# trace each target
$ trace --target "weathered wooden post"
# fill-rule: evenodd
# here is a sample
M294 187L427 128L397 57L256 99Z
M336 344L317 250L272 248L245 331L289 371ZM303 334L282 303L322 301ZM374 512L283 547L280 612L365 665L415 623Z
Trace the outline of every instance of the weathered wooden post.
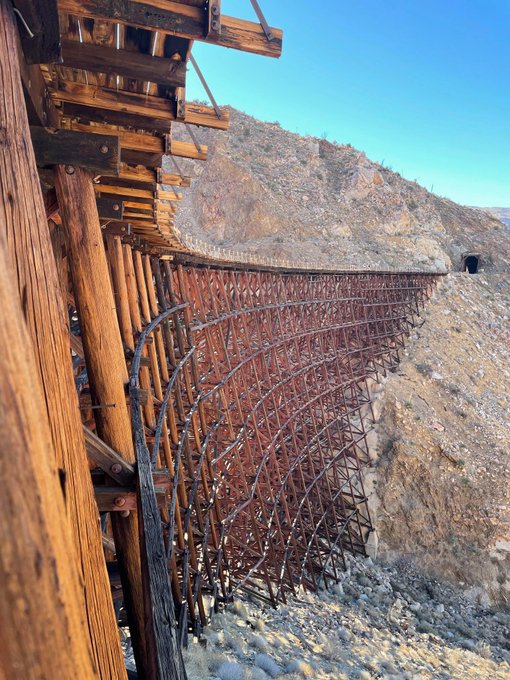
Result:
M62 300L30 135L21 82L16 23L9 0L0 0L0 228L8 250L9 269L14 275L14 282L34 349L36 377L43 389L43 401L50 427L52 446L39 449L40 455L53 456L59 469L65 502L65 518L72 533L74 550L67 550L65 558L77 568L81 585L75 591L76 616L86 623L81 632L92 650L95 673L102 678L126 678L126 673L111 598L101 541L99 519L89 472L72 369L65 308ZM78 660L75 672L65 673L65 666L45 677L90 677L92 670L80 674ZM25 640L36 635L33 622L16 631ZM36 521L35 512L31 512L28 503L19 519L28 523ZM57 659L65 652L58 651L56 642L48 642L48 654ZM17 458L13 449L2 455L2 465L7 465L5 458ZM24 488L27 496L37 493L30 480ZM54 499L55 508L64 507L61 497ZM44 621L44 607L35 614ZM48 619L47 637L54 630ZM9 551L8 544L2 543L0 550ZM18 677L28 678L33 676L21 673ZM23 343L21 336L14 342ZM41 458L39 465L48 464Z
M0 356L0 431L2 435L2 450L0 458L0 495L3 515L0 526L0 677L12 680L50 680L77 677L85 679L98 677L82 610L79 606L81 583L76 562L72 557L74 551L61 492L52 439L38 368L32 345L22 313L11 264L7 259L5 237L0 233L0 334L3 346Z
M100 407L95 410L97 428L100 437L129 463L135 462L131 423L127 405L125 388L128 377L117 316L91 174L82 168L68 165L55 167L56 190L63 225L68 237L68 258L81 330L89 381L95 402ZM112 524L123 585L124 598L128 613L137 667L142 678L157 678L153 666L156 660L147 652L146 645L140 552L137 514L124 517L119 513L112 513Z

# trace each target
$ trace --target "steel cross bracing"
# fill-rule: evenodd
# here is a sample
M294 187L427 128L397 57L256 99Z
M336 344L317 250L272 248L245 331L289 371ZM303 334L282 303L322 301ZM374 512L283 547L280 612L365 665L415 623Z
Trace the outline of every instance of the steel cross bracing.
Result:
M369 385L398 363L400 351L435 283L436 276L424 273L287 273L177 264L128 252L125 247L126 263L134 255L141 319L150 324L140 338L132 363L131 388L133 419L139 456L148 453L155 468L168 467L173 480L171 491L161 512L162 529L182 644L190 626L195 630L206 623L212 611L241 587L276 604L301 585L314 591L319 581L335 580L344 565L344 551L364 554L366 539L372 528L363 482L363 468L368 465L367 434L373 426ZM136 397L141 387L150 395L143 405Z

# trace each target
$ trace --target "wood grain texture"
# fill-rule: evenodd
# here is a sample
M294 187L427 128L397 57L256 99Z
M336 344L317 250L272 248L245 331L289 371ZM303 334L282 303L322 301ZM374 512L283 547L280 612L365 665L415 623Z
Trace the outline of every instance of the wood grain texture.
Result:
M0 227L7 243L11 267L36 357L36 378L43 386L45 407L48 415L56 466L61 470L65 491L65 517L73 535L74 549L69 551L67 559L78 566L82 583L75 604L79 616L86 622L85 635L93 653L94 663L102 678L126 678L125 670L105 566L98 515L91 484L71 363L66 311L63 303L30 136L20 76L15 23L8 0L0 0L0 146ZM57 673L52 677L63 677Z
M138 126L143 129L162 128L168 132L170 128L170 123L176 120L175 103L168 99L152 96L146 96L142 94L97 87L70 81L59 81L59 89L52 92L55 100L91 109L89 113L90 119L94 120L101 110L108 112L116 113L129 117L136 117L140 119ZM229 113L226 109L221 111L222 118L218 119L213 108L197 104L185 104L184 122L223 130L229 129Z
M62 43L62 52L64 66L102 73L109 75L117 75L142 81L148 81L173 87L179 87L184 86L186 74L186 66L184 62L174 62L169 59L153 56L136 51L119 49L64 39Z
M55 185L61 211L62 223L68 237L68 257L76 305L82 333L82 338L92 396L95 404L116 404L112 408L94 409L98 435L131 465L135 461L130 419L126 402L125 387L128 377L108 267L95 198L94 186L90 174L78 167L73 174L68 174L63 166L55 166ZM132 513L127 517L121 517L117 513L111 518L123 588L137 666L141 676L146 678L147 661L137 514Z
M77 164L88 169L96 174L118 176L120 169L120 145L118 136L108 135L99 135L62 129L55 130L41 127L31 126L30 130L38 167L46 167L58 164Z
M137 0L58 0L59 10L75 15L118 22L182 37L272 57L280 57L282 48L282 30L270 28L275 39L268 41L260 24L223 15L221 17L221 33L207 35L207 15L201 7L190 6L168 0L152 0L148 2Z
M0 357L0 431L2 435L2 455L0 459L0 495L3 515L0 524L0 616L3 623L0 627L0 677L11 680L52 680L59 677L97 678L94 668L94 661L82 611L78 605L81 582L73 544L66 516L44 398L34 351L22 313L11 262L7 260L5 235L0 232L0 334L4 344Z

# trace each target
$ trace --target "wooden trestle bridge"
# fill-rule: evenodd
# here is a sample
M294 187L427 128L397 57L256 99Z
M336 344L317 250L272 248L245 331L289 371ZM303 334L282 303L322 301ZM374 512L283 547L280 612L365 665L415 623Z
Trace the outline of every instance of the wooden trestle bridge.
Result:
M334 580L343 566L344 551L362 553L371 525L361 473L368 460L366 435L373 422L369 386L397 362L399 352L437 278L425 272L328 272L292 263L237 262L193 251L174 225L175 209L190 178L162 171L163 155L206 160L208 150L197 143L171 140L173 121L226 130L228 113L185 101L185 76L194 39L275 57L281 52L282 32L268 26L256 2L257 23L222 16L219 0L0 0L0 421L1 443L0 472L0 676L9 680L96 678L127 678L117 625L121 618L130 628L139 679L185 678L180 651L190 632L197 635L216 609L242 587L276 604L301 585L314 590L319 580Z

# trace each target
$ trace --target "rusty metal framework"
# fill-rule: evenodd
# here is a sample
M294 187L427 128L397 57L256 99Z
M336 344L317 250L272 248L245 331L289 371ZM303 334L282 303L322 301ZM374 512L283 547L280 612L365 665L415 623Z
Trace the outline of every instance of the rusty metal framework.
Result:
M153 469L167 467L172 478L171 490L161 507L162 531L182 645L190 628L195 631L205 624L220 601L229 600L238 588L247 589L275 605L301 585L315 591L319 580L335 580L344 565L344 551L363 554L371 524L363 482L363 468L369 464L366 436L373 424L369 385L397 363L400 351L435 283L436 276L424 273L293 273L179 264L144 256L145 286L152 290L151 319L139 338L131 366L130 393L138 459L150 460Z

